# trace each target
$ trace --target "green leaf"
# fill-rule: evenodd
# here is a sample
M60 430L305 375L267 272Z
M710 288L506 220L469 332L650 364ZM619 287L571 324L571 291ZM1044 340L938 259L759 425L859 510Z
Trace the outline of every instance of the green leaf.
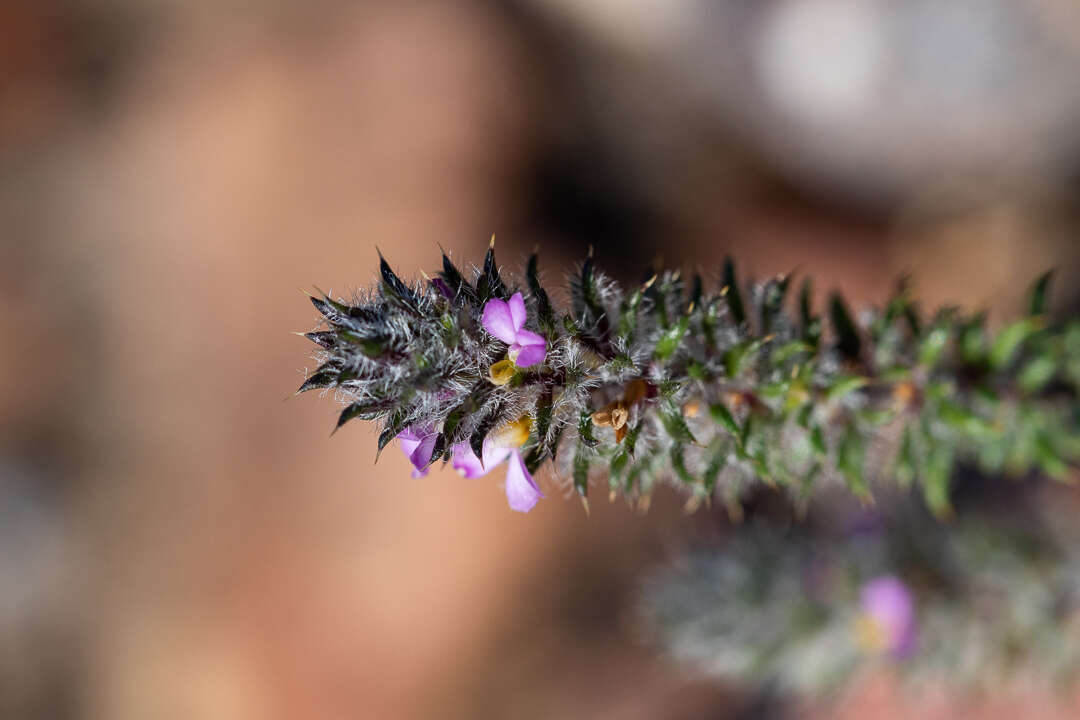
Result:
M397 277L380 253L380 273L382 277L382 288L383 296L389 300L393 301L415 314L419 314L419 299L413 290Z
M814 348L806 342L800 341L790 341L776 348L771 354L771 359L777 367L781 367L789 360L801 354L809 354L813 352Z
M867 378L860 376L840 376L826 392L826 399L830 402L836 402L850 394L866 386L870 382Z
M719 323L719 303L712 300L701 314L701 324L703 336L706 344L710 351L715 351L717 346L716 333L716 329Z
M985 325L985 314L979 314L966 323L960 335L960 342L961 354L965 362L972 365L981 365L985 359L987 351L988 341Z
M544 454L543 446L538 445L538 446L532 448L525 456L524 461L527 469L530 474L534 474L538 470L544 459Z
M930 330L920 343L919 352L919 363L925 367L932 368L936 365L942 354L948 342L949 336L949 328L944 325L939 325Z
M547 443L548 453L553 462L556 459L561 438L565 428L563 427L558 427Z
M726 464L729 456L729 451L726 443L722 443L715 449L705 470L703 476L703 482L705 491L710 495L714 492L719 476Z
M660 410L660 416L663 426L674 441L678 442L688 442L696 444L696 440L691 432L680 411L673 403L665 403Z
M727 369L728 376L734 378L739 377L756 355L766 341L762 338L757 340L741 342L730 348L725 355L725 365Z
M553 396L553 389L549 386L545 386L541 392L536 404L535 411L536 426L535 429L537 440L542 445L546 442L552 418Z
M654 350L654 355L659 361L667 360L678 348L689 327L689 316L683 315L678 322L670 326L661 336Z
M861 341L858 330L842 297L837 292L831 296L830 307L830 315L833 328L836 334L836 347L838 351L845 359L854 362L859 359L861 347Z
M542 332L550 341L556 334L557 326L555 314L548 295L540 283L538 271L538 255L534 252L529 259L526 273L528 285L531 293L537 304L538 324Z
M863 499L870 499L871 493L864 477L865 451L865 438L853 427L849 426L847 432L843 435L837 450L837 468L845 479L848 486L855 495Z
M694 479L688 471L685 465L684 450L684 445L680 444L675 444L670 451L670 455L672 467L677 477L684 483L688 485L694 484Z
M588 486L589 464L585 446L579 444L573 460L573 480L574 488L579 495L584 498L587 497Z
M727 257L724 261L722 273L722 282L726 290L725 297L727 301L729 310L736 326L743 324L747 318L740 289L737 280L733 258Z
M630 455L625 448L619 448L612 457L610 464L609 471L611 478L613 482L622 475L623 471L627 468L630 459Z
M447 415L443 423L442 437L449 439L455 439L457 430L462 420L465 416L465 412L464 403L452 409ZM442 455L444 460L450 459L452 443L447 443Z
M790 282L790 276L785 275L771 280L764 285L761 312L761 319L762 331L767 334L773 330L776 318L783 312L783 304Z
M634 455L637 441L641 431L643 423L640 418L637 423L632 426L628 426L627 432L622 444L628 454Z
M703 296L703 281L701 275L697 273L695 273L692 280L690 295L690 301L694 306L701 307Z
M596 447L598 442L593 433L593 424L590 413L586 411L580 414L579 418L578 431L581 442L588 447Z
M620 314L618 332L620 337L628 344L632 341L638 325L638 309L644 294L644 289L640 286L630 293L623 302Z
M378 359L390 351L393 339L387 330L382 328L358 327L352 329L341 329L338 333L340 339L356 347L366 356L373 359Z
M717 403L710 406L709 411L712 418L735 438L739 439L741 431L737 422L732 414L725 405L721 403Z
M802 337L812 349L816 350L819 344L822 330L821 319L812 313L811 301L812 295L812 282L808 276L804 281L801 289L799 303Z
M1035 282L1030 292L1029 311L1029 316L1040 316L1045 315L1048 309L1048 298L1050 282L1053 274L1053 269L1042 274Z
M1057 369L1057 363L1054 358L1047 355L1040 355L1035 357L1021 369L1018 379L1019 386L1026 393L1032 394L1041 391L1053 378Z
M696 360L691 360L687 363L686 372L689 377L700 382L707 382L713 377L706 366Z
M508 299L509 293L500 276L495 258L494 247L494 239L491 244L485 255L482 271L477 281L477 289L480 301L485 302L492 298Z
M397 412L388 419L377 440L377 457L389 442L395 438L404 429L406 422L406 418L405 414L401 412Z
M496 409L484 417L470 436L469 440L470 448L476 456L482 460L483 456L483 443L488 434L493 430L498 421L500 413Z
M903 432L897 456L895 470L898 482L903 487L909 487L917 477L917 466L914 443L913 434L910 426L905 426Z
M1051 478L1060 481L1066 480L1070 474L1068 466L1054 445L1048 433L1044 431L1038 433L1035 438L1035 457L1042 472Z
M827 455L828 449L822 428L816 423L811 427L809 438L810 444L816 455L823 457Z
M950 488L953 465L952 451L943 443L931 443L932 448L927 458L923 475L923 494L928 507L934 515L941 518L951 514Z
M1034 318L1026 318L1004 328L995 339L990 349L989 360L992 369L999 370L1006 368L1011 362L1023 342L1038 330L1040 324Z
M478 298L473 287L464 277L444 252L442 256L443 269L440 275L450 289L455 295L455 301L462 300L466 300L474 304L478 304Z
M340 414L335 427L335 430L340 428L349 421L359 416L373 414L388 409L393 406L392 403L367 403L355 402L344 408Z
M325 349L330 349L336 342L337 334L332 331L320 331L305 333L303 336Z
M339 371L336 367L330 366L328 362L322 366L306 379L296 392L298 394L306 392L313 389L320 389L330 387L338 383Z

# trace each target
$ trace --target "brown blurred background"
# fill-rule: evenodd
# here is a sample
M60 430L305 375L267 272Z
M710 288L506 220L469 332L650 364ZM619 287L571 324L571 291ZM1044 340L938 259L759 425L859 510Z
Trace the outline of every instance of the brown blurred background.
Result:
M329 398L286 399L302 380L310 347L289 332L310 330L317 318L298 287L343 291L373 281L377 245L403 275L437 268L439 243L462 259L478 260L492 232L510 269L539 243L550 279L594 245L600 262L618 277L636 279L650 261L711 272L728 251L757 276L796 269L865 303L884 300L895 277L908 271L926 302L988 306L999 321L1015 310L1031 277L1056 265L1058 310L1077 307L1080 143L1080 10L1073 0L539 0L443 2L8 0L0 4L0 718L772 718L759 702L657 658L632 620L636 576L682 547L715 541L727 523L718 513L683 516L679 497L657 497L648 516L594 500L591 517L544 479L548 498L526 517L510 513L494 478L466 482L446 471L411 481L405 457L389 449L375 466L373 430L355 424L329 438L336 410ZM1074 716L1054 699L1011 696L970 701L900 699L887 678L873 678L821 716L917 707L925 717Z

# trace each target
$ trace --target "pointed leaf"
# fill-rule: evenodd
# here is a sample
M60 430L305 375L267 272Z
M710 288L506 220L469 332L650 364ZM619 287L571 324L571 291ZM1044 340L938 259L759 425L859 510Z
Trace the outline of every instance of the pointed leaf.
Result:
M725 296L727 300L729 310L736 325L740 325L746 321L746 314L741 292L737 280L733 258L726 257L723 265L722 276L723 285L727 288Z
M474 454L479 458L483 458L483 443L487 436L494 428L497 423L499 416L499 412L495 411L488 414L478 425L469 438L470 447Z
M1037 331L1039 324L1034 318L1028 318L1012 324L1000 331L992 344L989 355L989 361L992 368L996 370L1001 370L1007 367L1024 341Z
M332 331L320 331L318 332L313 332L305 333L304 336L324 349L330 349L336 343L336 334Z
M297 391L297 394L303 393L313 389L320 389L330 387L336 384L338 380L339 372L338 368L334 367L328 367L324 365L306 379Z
M527 267L527 282L531 293L537 304L538 324L543 334L550 339L554 337L557 327L555 316L548 294L541 285L538 272L538 257L535 253L530 256Z
M1057 369L1057 363L1054 358L1048 355L1039 355L1032 359L1021 369L1018 379L1018 384L1024 392L1031 394L1039 392L1053 379Z
M728 432L735 438L740 438L741 431L737 422L732 414L724 404L720 403L714 403L709 409L711 417Z
M830 313L833 329L836 335L836 347L839 353L847 360L854 362L859 359L861 347L861 341L858 330L843 299L838 293L834 293L831 298L830 305Z
M489 299L493 298L508 299L510 295L500 276L495 258L494 247L492 243L485 255L482 271L477 283L478 294L481 301L485 302Z
M689 327L689 316L683 315L678 322L670 326L661 336L654 350L654 356L660 361L666 360L672 356L679 347Z
M477 298L474 289L452 262L447 255L443 252L442 259L443 270L440 274L454 295L455 300L467 300L477 305Z
M382 277L382 288L384 297L397 302L407 309L415 313L419 312L419 299L413 290L406 285L392 270L386 260L380 256L380 273Z
M593 434L593 423L590 412L582 412L579 418L578 432L581 443L589 447L597 447L598 441Z
M1041 275L1034 284L1030 292L1029 309L1029 315L1034 316L1041 316L1047 313L1048 307L1048 298L1050 282L1053 274L1053 269Z
M817 349L820 340L822 327L820 318L813 315L811 306L812 290L812 282L808 276L804 281L801 289L799 303L802 337L812 349Z
M761 320L762 332L767 334L773 330L775 325L775 319L783 312L783 304L790 282L790 276L785 275L768 281L764 288L761 311Z
M589 462L584 445L579 445L575 454L573 461L573 482L575 491L583 498L587 497L589 468Z
M349 421L357 417L362 417L369 420L376 418L378 414L386 411L394 406L394 402L390 400L383 401L355 402L346 407L340 414L336 425L335 430L340 428Z
M406 422L404 413L398 412L389 418L379 436L377 443L377 453L379 453L404 429Z
M684 451L684 444L675 444L670 451L671 465L677 477L684 483L688 485L694 484L694 479L688 471L685 464Z
M829 402L836 402L853 392L865 387L869 382L867 378L860 376L843 376L836 379L833 384L826 393L826 397Z
M673 440L679 443L685 442L696 443L697 442L690 430L682 414L677 407L670 403L665 403L665 405L660 411L661 420L664 427Z

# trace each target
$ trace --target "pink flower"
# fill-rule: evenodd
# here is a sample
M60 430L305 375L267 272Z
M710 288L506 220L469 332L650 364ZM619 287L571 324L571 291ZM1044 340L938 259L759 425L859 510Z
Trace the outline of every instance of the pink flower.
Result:
M544 496L528 471L518 448L526 441L532 424L527 415L485 438L482 449L482 460L473 452L468 443L459 443L453 446L453 468L467 478L481 477L503 461L509 459L505 488L510 509L520 512L528 512Z
M542 362L546 354L546 340L542 335L523 329L527 318L526 308L521 293L515 293L508 302L497 298L489 299L483 308L482 319L483 327L491 334L509 345L508 357L519 367L527 367Z
M916 628L914 601L910 592L904 583L894 576L881 576L864 585L861 592L862 619L863 627L860 634L867 649L900 657L908 656L914 649Z
M413 465L412 477L417 478L425 476L429 465L436 440L438 435L431 426L425 426L418 428L410 426L397 435L396 439L398 440L403 451Z

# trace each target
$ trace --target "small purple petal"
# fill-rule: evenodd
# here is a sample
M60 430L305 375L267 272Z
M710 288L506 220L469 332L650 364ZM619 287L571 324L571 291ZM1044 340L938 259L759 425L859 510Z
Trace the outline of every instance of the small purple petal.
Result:
M527 367L542 362L546 354L546 342L544 336L525 330L517 332L517 340L512 347L517 353L514 363L519 367Z
M526 346L515 346L520 348L515 359L515 364L519 367L529 367L537 364L543 361L545 357L545 345L528 345Z
M509 505L512 510L520 512L529 512L543 495L526 468L520 452L512 451L506 478L505 489Z
M506 302L496 298L492 298L485 304L482 315L482 325L489 333L508 344L515 342L516 332L510 307Z
M468 479L482 476L487 472L480 460L471 449L467 443L463 442L455 445L452 448L453 457L452 462L452 468Z
M527 317L526 309L522 294L519 292L513 295L508 302L508 306L510 311L515 333L521 331L526 321Z
M862 609L872 621L882 629L886 636L886 651L897 656L907 656L914 648L916 629L914 601L910 592L901 580L893 576L884 576L867 583L863 588L861 594Z
M485 475L506 458L510 451L509 449L495 447L489 442L485 440L483 450L483 463L475 454L466 442L458 443L452 447L453 456L452 467L466 478L475 478Z
M403 451L415 468L412 474L414 478L422 477L427 474L426 468L430 461L432 452L437 436L433 429L429 426L417 428L410 426L397 435L397 439Z
M428 472L427 468L431 461L432 453L437 438L437 434L433 433L422 439L409 458L414 467L412 474L413 479L425 476Z
M454 299L454 293L442 278L433 278L431 281L432 286L445 297L450 300Z
M486 472L501 463L509 456L512 451L510 448L500 447L497 446L489 440L485 440L483 447L483 464Z

